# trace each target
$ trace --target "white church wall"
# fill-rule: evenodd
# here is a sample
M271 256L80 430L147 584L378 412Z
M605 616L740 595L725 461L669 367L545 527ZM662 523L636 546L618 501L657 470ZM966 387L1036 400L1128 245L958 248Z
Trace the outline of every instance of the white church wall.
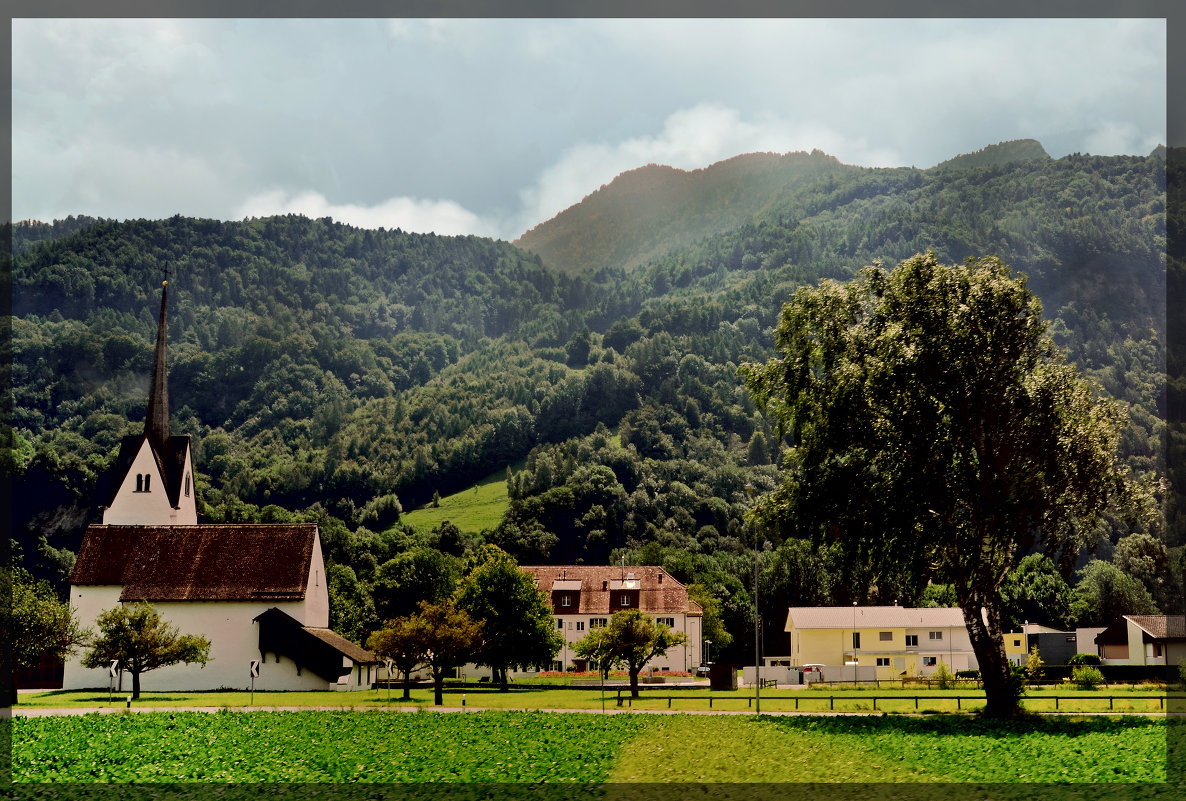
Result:
M94 634L98 634L95 622L100 613L119 604L119 597L123 587L117 585L101 586L71 587L70 600L74 616L82 628L90 628ZM65 662L63 680L63 690L108 687L109 674L106 668L96 669L83 668L81 662L88 649L82 648L76 650Z
M251 661L260 659L258 624L252 622L254 618L271 607L276 607L298 619L302 618L302 602L187 601L183 602L161 602L154 605L158 612L182 633L203 635L211 641L210 660L205 666L181 664L155 670L141 676L142 689L156 691L209 690L224 688L246 689L250 686L249 666ZM255 685L255 689L314 689L298 679L314 675L305 670L302 677L282 678L282 672L273 669L261 674ZM322 680L319 688L324 689L326 685Z
M191 601L187 602L161 602L153 605L165 620L183 634L199 634L211 640L210 660L204 667L199 664L181 664L161 668L141 674L141 690L146 691L198 691L224 688L245 689L250 687L249 667L251 660L260 660L258 624L252 620L268 608L276 607L299 620L305 620L306 602L286 602ZM302 670L299 675L292 660L282 656L278 664L270 653L255 683L256 690L324 690L333 688L333 683L327 682L308 670ZM121 587L72 587L72 598L81 621L93 629L95 619L100 612L118 605ZM84 669L80 663L86 650L80 650L66 664L63 689L107 688L108 683L107 669ZM131 677L125 673L121 682L124 690L131 690Z

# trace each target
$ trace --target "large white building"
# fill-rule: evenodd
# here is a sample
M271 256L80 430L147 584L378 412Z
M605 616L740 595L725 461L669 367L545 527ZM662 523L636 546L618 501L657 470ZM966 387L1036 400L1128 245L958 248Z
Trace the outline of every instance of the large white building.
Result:
M593 629L606 625L615 611L637 609L687 636L687 643L670 649L664 656L653 658L646 666L661 672L680 671L692 672L702 663L703 644L702 627L703 609L688 598L687 588L658 566L578 566L526 566L521 569L535 577L537 586L549 596L557 630L563 635L564 644L552 668L558 670L590 670L589 665L574 654L572 644L582 639Z
M144 433L124 439L112 476L112 489L103 509L103 523L87 529L71 578L70 600L81 626L94 628L98 614L119 604L146 601L183 633L203 635L211 641L210 661L204 666L177 664L141 674L143 691L244 689L251 685L250 663L260 661L254 687L263 690L359 689L369 686L375 678L376 656L330 631L328 591L318 530L315 524L275 525L198 525L190 438L170 435L166 364L167 287L163 290L153 372ZM65 662L64 689L108 687L108 670L83 668L81 651Z

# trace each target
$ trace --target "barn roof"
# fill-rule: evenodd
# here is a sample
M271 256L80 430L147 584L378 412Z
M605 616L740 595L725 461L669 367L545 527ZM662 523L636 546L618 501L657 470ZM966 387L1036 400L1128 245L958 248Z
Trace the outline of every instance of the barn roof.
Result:
M688 598L687 588L659 566L606 566L564 565L560 566L524 566L520 568L535 578L540 589L549 595L553 592L580 592L579 604L575 608L582 614L610 614L621 607L611 606L610 591L635 590L639 595L639 610L648 613L685 613L691 615L703 615L702 608Z
M70 580L72 585L123 585L120 600L185 601L299 600L304 599L317 531L316 524L235 524L167 526L89 525Z

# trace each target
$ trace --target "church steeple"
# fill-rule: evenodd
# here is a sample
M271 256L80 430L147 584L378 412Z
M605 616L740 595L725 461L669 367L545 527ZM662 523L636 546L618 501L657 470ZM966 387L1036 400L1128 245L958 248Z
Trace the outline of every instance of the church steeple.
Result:
M158 449L162 449L170 441L169 406L167 383L167 338L166 319L167 297L167 281L163 281L162 297L160 310L153 371L147 412L145 420L145 433Z

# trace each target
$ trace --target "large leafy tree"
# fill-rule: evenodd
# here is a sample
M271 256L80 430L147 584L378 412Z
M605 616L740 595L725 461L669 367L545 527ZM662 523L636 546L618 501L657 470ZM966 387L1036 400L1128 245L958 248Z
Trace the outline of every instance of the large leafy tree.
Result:
M422 622L413 616L391 619L380 629L372 633L366 643L368 649L381 657L392 660L392 664L403 677L403 700L411 700L411 672L428 661L427 640Z
M481 649L483 636L482 627L454 604L451 599L435 604L421 602L419 611L413 617L414 625L418 628L425 655L425 660L431 671L434 684L434 703L438 706L443 705L443 688L445 673L466 663Z
M520 569L514 558L496 546L487 543L478 551L457 592L457 605L482 625L484 636L483 645L476 656L477 664L491 667L502 691L507 691L507 669L548 665L564 643L554 627L550 604L531 576Z
M1080 572L1079 579L1071 594L1070 607L1071 613L1079 626L1106 626L1115 622L1123 615L1143 615L1158 614L1159 610L1154 599L1140 581L1127 574L1113 564L1093 558Z
M1027 622L1061 628L1070 625L1071 588L1058 570L1053 561L1043 554L1036 553L1025 556L1014 570L1009 573L1001 587L1002 607L1002 625L1010 631L1017 631Z
M88 641L91 632L81 627L73 615L69 604L60 600L49 583L44 580L36 580L25 570L18 568L11 570L11 614L5 618L11 627L6 638L11 644L13 670L35 666L44 655L63 660L74 650ZM16 682L12 681L11 700L14 704L17 700Z
M146 601L122 604L99 614L96 623L100 633L81 662L86 668L104 668L113 660L119 660L121 667L132 675L134 701L140 697L140 677L142 673L180 663L199 663L204 666L209 660L210 642L204 635L180 634L176 627L171 625Z
M642 668L654 657L664 655L668 649L687 642L686 636L636 609L615 612L606 627L594 630L574 646L575 652L598 664L603 674L611 665L624 665L629 673L632 698L638 698L638 675Z
M1116 456L1120 415L1116 405L1098 399L1049 338L1038 298L996 257L970 261L963 266L944 266L929 253L906 260L891 272L875 264L845 286L831 281L799 289L783 309L776 333L777 356L764 365L748 364L741 369L756 403L772 412L795 443L783 461L783 482L757 505L754 514L761 521L786 525L819 541L835 539L843 544L847 558L887 575L905 568L921 583L932 577L953 584L983 677L989 716L1010 716L1020 711L1018 695L1003 649L1000 587L1012 566L1038 545L1065 565L1094 540L1102 513L1131 492Z

